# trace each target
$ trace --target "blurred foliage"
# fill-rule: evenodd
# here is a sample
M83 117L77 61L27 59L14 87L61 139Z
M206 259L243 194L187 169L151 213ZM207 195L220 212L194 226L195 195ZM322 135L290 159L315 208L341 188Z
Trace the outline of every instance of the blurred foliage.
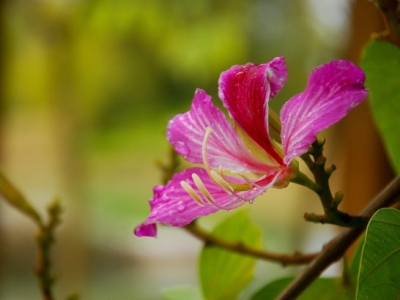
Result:
M49 93L59 88L67 98L66 103L76 115L90 125L102 129L153 119L167 110L176 111L178 106L188 106L196 87L205 89L216 98L217 92L217 81L220 73L232 65L252 61L258 63L265 62L276 56L285 55L289 67L290 78L303 78L290 85L299 91L304 83L304 73L323 60L331 59L337 49L328 48L314 29L312 19L307 16L309 5L307 1L295 1L259 0L247 1L239 0L226 2L222 1L200 0L196 1L174 0L162 1L158 0L78 1L21 1L10 2L7 10L9 50L8 68L10 72L8 80L12 105L30 105L48 104L59 100ZM284 96L291 94L284 91Z
M59 238L60 242L69 238L68 251L80 254L78 247L86 247L82 252L90 262L89 274L95 274L94 283L85 284L85 264L77 267L83 274L71 274L72 280L82 283L88 291L77 287L77 291L84 296L91 295L96 299L116 299L112 291L118 291L121 299L133 294L140 299L158 298L160 291L153 288L172 276L160 276L156 280L141 259L132 259L132 245L127 246L131 230L148 212L147 199L151 197L151 187L161 181L154 161L167 155L167 143L165 139L165 125L172 116L188 109L196 88L202 88L212 95L216 104L222 105L217 99L219 74L233 65L249 62L263 63L277 56L285 56L289 72L288 83L271 104L276 110L290 97L303 90L310 70L317 65L340 56L340 52L346 44L347 26L345 21L336 27L328 26L316 11L319 2L307 0L195 0L51 0L16 0L5 2L2 16L4 27L2 39L5 49L2 65L4 74L1 78L5 87L5 103L7 110L0 112L2 121L7 119L9 128L24 128L7 134L21 135L17 141L27 141L10 148L15 157L13 161L5 159L6 166L18 165L12 177L16 181L27 178L36 183L41 179L46 190L53 182L74 191L61 199L66 209L64 228L73 225ZM68 252L67 272L76 263ZM45 134L52 136L46 145L40 144ZM129 260L135 268L120 257L130 252ZM15 285L7 287L15 297ZM25 261L20 260L21 268L27 268ZM53 161L52 152L59 151ZM332 9L324 14L333 15ZM13 282L21 286L21 280ZM28 299L33 294L26 292Z

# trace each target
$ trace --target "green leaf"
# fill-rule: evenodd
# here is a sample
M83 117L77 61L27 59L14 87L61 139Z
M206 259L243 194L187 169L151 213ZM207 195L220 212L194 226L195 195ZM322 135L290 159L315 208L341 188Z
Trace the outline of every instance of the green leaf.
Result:
M366 47L361 64L366 74L366 86L370 91L370 101L373 113L379 129L383 137L389 156L396 171L400 173L400 137L398 132L400 125L400 49L391 43L383 41L374 41Z
M179 287L181 288L177 288L169 290L163 292L163 295L166 300L189 300L187 299L196 300L202 300L202 297L200 292L198 288L196 287Z
M357 299L399 299L400 293L400 211L392 208L386 208L378 211L371 219L367 228L361 259L360 268L358 279L357 295Z
M251 257L229 251L209 245L205 245L202 250L200 257L200 265L199 267L200 279L203 295L207 299L236 299L241 290L249 283L253 276L256 260ZM225 220L213 231L213 235L229 241L243 243L244 245L261 248L262 240L260 229L250 222L246 211L242 210Z

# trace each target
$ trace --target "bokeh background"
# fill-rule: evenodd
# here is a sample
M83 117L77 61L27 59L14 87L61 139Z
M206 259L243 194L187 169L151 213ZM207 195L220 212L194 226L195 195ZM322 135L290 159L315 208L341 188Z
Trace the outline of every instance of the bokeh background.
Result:
M55 291L59 300L76 291L84 299L162 299L162 291L180 285L197 285L197 257L202 244L181 229L161 227L158 239L139 239L132 234L133 228L145 218L149 211L148 200L152 195L152 186L161 182L161 174L155 162L167 160L169 147L165 139L165 125L172 116L188 109L196 88L206 89L218 106L217 85L219 74L233 65L249 62L263 63L277 56L285 56L289 72L287 85L271 104L277 112L284 101L304 89L308 75L313 67L333 59L344 58L358 62L362 48L373 32L382 28L379 12L370 1L330 0L91 0L1 0L0 7L0 168L43 214L49 201L58 196L64 208L63 222L57 231L57 239L53 254L57 282ZM333 179L334 189L345 190L344 209L355 214L392 176L367 106L363 104L352 112L347 119L326 132L328 160L339 168ZM272 190L253 204L246 206L254 220L265 232L264 243L269 250L288 252L319 250L336 232L333 227L307 224L301 218L305 211L320 212L317 199L301 187L292 186L287 190ZM40 299L33 273L35 254L33 223L0 200L0 299L13 300ZM272 263L260 262L257 266L255 281L247 288L242 298L277 276L296 273L299 268L286 268ZM200 220L204 227L211 228L227 215L222 213Z

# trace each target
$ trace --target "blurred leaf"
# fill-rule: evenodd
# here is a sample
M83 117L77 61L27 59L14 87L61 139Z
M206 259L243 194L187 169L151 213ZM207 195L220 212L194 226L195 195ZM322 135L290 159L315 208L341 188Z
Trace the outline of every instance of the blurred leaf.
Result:
M211 246L206 246L203 247L200 257L200 280L203 293L205 299L235 299L240 292L252 279L256 260L253 258ZM225 220L213 231L213 235L235 242L240 242L246 245L259 248L261 247L261 232L258 227L251 223L249 219L246 211L239 211L239 212Z
M198 288L196 287L182 287L178 288L166 291L163 292L163 295L166 300L189 300L187 299L196 300L202 300L202 297L200 292Z
M368 45L363 56L362 62L362 66L366 74L366 85L370 90L370 101L374 116L382 135L391 160L397 172L400 173L400 157L398 154L400 151L400 136L397 131L400 126L400 49L393 44L383 41L375 41Z
M371 219L367 228L361 259L360 270L358 278L357 299L399 299L400 293L400 212L396 209L390 208L386 208L378 211Z

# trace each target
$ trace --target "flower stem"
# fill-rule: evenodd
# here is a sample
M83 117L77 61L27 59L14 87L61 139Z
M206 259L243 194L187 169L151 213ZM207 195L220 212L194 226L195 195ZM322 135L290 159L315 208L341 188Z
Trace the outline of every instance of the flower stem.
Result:
M296 177L291 180L291 182L304 186L312 190L317 193L321 190L321 187L304 174L305 173L299 172Z

